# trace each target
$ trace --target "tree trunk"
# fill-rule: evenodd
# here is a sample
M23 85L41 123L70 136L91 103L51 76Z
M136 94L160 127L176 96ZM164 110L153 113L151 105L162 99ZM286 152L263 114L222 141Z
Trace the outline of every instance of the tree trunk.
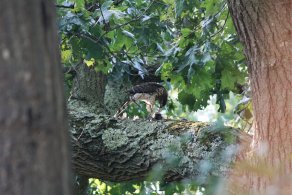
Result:
M292 32L292 0L248 0L244 1L228 0L229 7L236 29L245 48L245 53L248 60L251 85L252 89L255 121L255 133L253 137L252 151L252 155L246 155L246 162L241 164L234 172L238 180L234 180L238 185L236 190L241 190L259 192L265 193L272 188L277 194L291 191L292 155L292 127L291 123L292 115Z
M57 41L57 35L55 9L52 2L45 0L3 0L0 4L0 64L1 68L0 75L0 155L0 194L48 195L57 194L72 194L70 188L71 179L69 162L67 121L65 115L65 108L63 92L63 82L61 72L59 52Z

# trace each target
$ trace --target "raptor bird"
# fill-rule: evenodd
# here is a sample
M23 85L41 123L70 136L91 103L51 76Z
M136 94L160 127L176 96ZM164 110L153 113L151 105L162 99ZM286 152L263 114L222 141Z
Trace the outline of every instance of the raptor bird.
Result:
M166 89L161 85L157 83L153 82L146 82L148 83L143 83L135 86L128 90L129 98L117 112L114 117L119 117L128 106L128 105L132 103L136 103L136 101L142 101L146 103L146 107L147 111L151 114L149 115L152 116L155 103L155 101L158 101L160 105L159 110L166 105L168 97L168 94Z

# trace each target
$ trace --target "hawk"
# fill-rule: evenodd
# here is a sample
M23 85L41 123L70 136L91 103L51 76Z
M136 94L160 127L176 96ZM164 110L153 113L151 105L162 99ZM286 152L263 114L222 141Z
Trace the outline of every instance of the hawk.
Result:
M128 105L132 103L136 103L136 101L142 101L146 103L146 108L147 110L150 114L151 117L153 113L153 109L156 101L158 101L160 106L159 105L159 110L166 105L168 97L168 94L166 89L161 85L157 83L153 82L146 82L148 83L143 83L135 86L128 90L129 98L117 112L114 117L119 117L128 106Z

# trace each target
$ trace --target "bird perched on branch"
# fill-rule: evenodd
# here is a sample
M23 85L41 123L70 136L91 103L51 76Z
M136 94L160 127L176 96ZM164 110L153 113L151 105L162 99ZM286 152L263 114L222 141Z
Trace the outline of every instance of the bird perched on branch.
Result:
M137 104L136 101L142 101L146 103L146 107L147 111L151 114L149 115L152 116L154 110L153 110L155 103L155 101L158 101L160 105L159 110L166 105L168 97L167 90L161 85L157 83L153 82L146 82L148 83L143 83L135 86L128 90L129 98L117 112L114 116L115 117L119 117L130 104L135 103Z

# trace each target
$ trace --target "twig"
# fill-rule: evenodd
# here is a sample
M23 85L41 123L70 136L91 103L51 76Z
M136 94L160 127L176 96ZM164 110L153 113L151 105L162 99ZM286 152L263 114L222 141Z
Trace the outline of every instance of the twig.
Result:
M77 140L78 142L79 140L83 134L84 132L84 128L78 137Z
M69 67L63 66L63 73L68 74L72 74L73 75L77 73L77 72L76 68L83 63L83 60L79 60L81 61L79 62L78 63L73 65Z
M228 5L225 3L222 7L219 12L218 12L212 16L212 19L216 18L226 7ZM208 21L205 21L207 22L205 22L200 26L204 26Z
M100 5L96 3L93 4L89 7L86 9L89 11L93 11L97 8L95 7L100 7Z
M108 57L113 57L112 56L114 57L121 63L125 64L129 66L134 66L125 62L122 62L122 61L116 54L112 52L108 45L105 43L103 44L99 43L103 40L97 40L89 35L78 33L74 34L77 35L77 36L85 38L93 42L94 43L98 44L100 45L108 51L111 55L111 56L109 54ZM130 73L128 74L135 75L131 73ZM131 60L130 61L133 63Z
M103 24L106 25L105 20L104 13L103 15L102 7L100 3L100 1L98 1L99 5L99 10L100 8L101 15L103 19Z
M214 37L215 36L221 32L224 28L227 22L229 16L229 12L228 10L226 18L223 25L218 31L211 35L210 34L210 38Z

